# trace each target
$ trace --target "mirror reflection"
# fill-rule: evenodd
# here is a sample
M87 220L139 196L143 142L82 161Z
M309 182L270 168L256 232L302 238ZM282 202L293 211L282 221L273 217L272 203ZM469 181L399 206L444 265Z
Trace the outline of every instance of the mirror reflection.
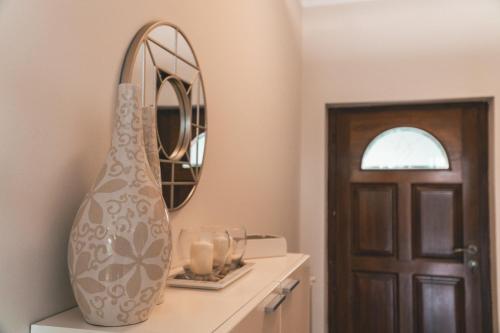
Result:
M181 134L182 118L176 91L172 85L165 79L158 92L157 105L157 120L159 125L162 129L158 136L159 138L159 147L161 152L166 156L170 157L174 155Z
M128 52L133 52L133 60L128 59L128 54L122 74L122 82L129 82L136 83L143 88L143 106L156 105L157 114L158 138L161 169L163 194L168 207L172 210L179 208L187 202L194 191L199 180L204 159L207 127L205 97L202 77L196 57L187 39L177 27L162 23L156 23L145 29L139 40L134 42Z

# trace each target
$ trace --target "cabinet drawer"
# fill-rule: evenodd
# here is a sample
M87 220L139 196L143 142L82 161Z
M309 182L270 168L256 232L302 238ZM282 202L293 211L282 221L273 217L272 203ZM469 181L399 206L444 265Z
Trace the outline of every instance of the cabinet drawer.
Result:
M281 314L281 332L307 333L310 332L310 279L309 266L303 265L280 283L282 294L286 295L286 298L282 305Z
M230 332L237 333L310 333L310 270L308 264L303 264L287 276L280 281L278 286L275 291L265 297L265 299L234 327Z
M277 290L271 293L255 308L230 332L235 333L255 333L259 332L266 333L281 333L281 314L283 303L286 297L280 293L278 288Z

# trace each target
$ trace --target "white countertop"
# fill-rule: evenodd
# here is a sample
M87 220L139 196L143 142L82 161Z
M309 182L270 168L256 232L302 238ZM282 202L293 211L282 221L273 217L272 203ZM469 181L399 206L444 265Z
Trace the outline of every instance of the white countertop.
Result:
M248 260L246 261L256 263L251 271L224 289L219 291L172 288L167 288L164 303L155 308L149 320L135 325L119 327L103 327L87 324L83 319L77 307L48 318L32 325L31 333L84 333L107 332L138 333L166 333L170 332L185 333L227 332L252 310L264 297L278 286L279 281L305 262L310 257L303 254L288 254L284 257L278 257Z

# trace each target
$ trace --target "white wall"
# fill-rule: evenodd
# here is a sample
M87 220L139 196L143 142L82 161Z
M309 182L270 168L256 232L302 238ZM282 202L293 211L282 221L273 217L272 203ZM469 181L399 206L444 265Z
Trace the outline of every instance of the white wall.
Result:
M440 0L396 1L382 1L362 2L326 7L306 8L303 13L303 91L301 129L300 251L313 254L313 272L318 279L314 292L313 311L314 332L326 332L326 168L326 103L349 103L435 100L490 96L500 98L500 1L474 1ZM500 139L500 117L492 117L492 143ZM496 144L491 148L491 158L495 166L500 164L500 145ZM499 168L494 171L491 183L500 188ZM500 195L491 196L492 207L500 205ZM500 228L492 228L490 234L499 236ZM500 250L494 243L494 253ZM497 102L493 113L499 111Z
M245 224L251 232L285 234L292 250L298 248L298 173L300 98L300 37L295 35L300 27L300 11L295 1L243 0L239 1L171 0L93 0L77 1L55 0L0 0L0 220L0 333L28 332L30 323L74 305L66 270L66 244L73 217L102 162L109 144L112 112L121 63L128 45L135 33L143 24L156 19L168 20L180 26L190 38L199 58L205 79L208 104L209 130L206 163L200 185L191 202L171 218L176 231L182 226L207 223Z

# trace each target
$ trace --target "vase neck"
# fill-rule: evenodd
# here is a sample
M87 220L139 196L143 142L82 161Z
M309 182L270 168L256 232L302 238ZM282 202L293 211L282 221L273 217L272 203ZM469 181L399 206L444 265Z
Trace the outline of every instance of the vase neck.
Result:
M139 88L133 84L120 84L118 94L118 105L116 109L114 128L112 138L112 145L115 149L120 150L130 149L135 150L144 150L143 142L144 142L142 122L142 112L139 101L140 97Z

